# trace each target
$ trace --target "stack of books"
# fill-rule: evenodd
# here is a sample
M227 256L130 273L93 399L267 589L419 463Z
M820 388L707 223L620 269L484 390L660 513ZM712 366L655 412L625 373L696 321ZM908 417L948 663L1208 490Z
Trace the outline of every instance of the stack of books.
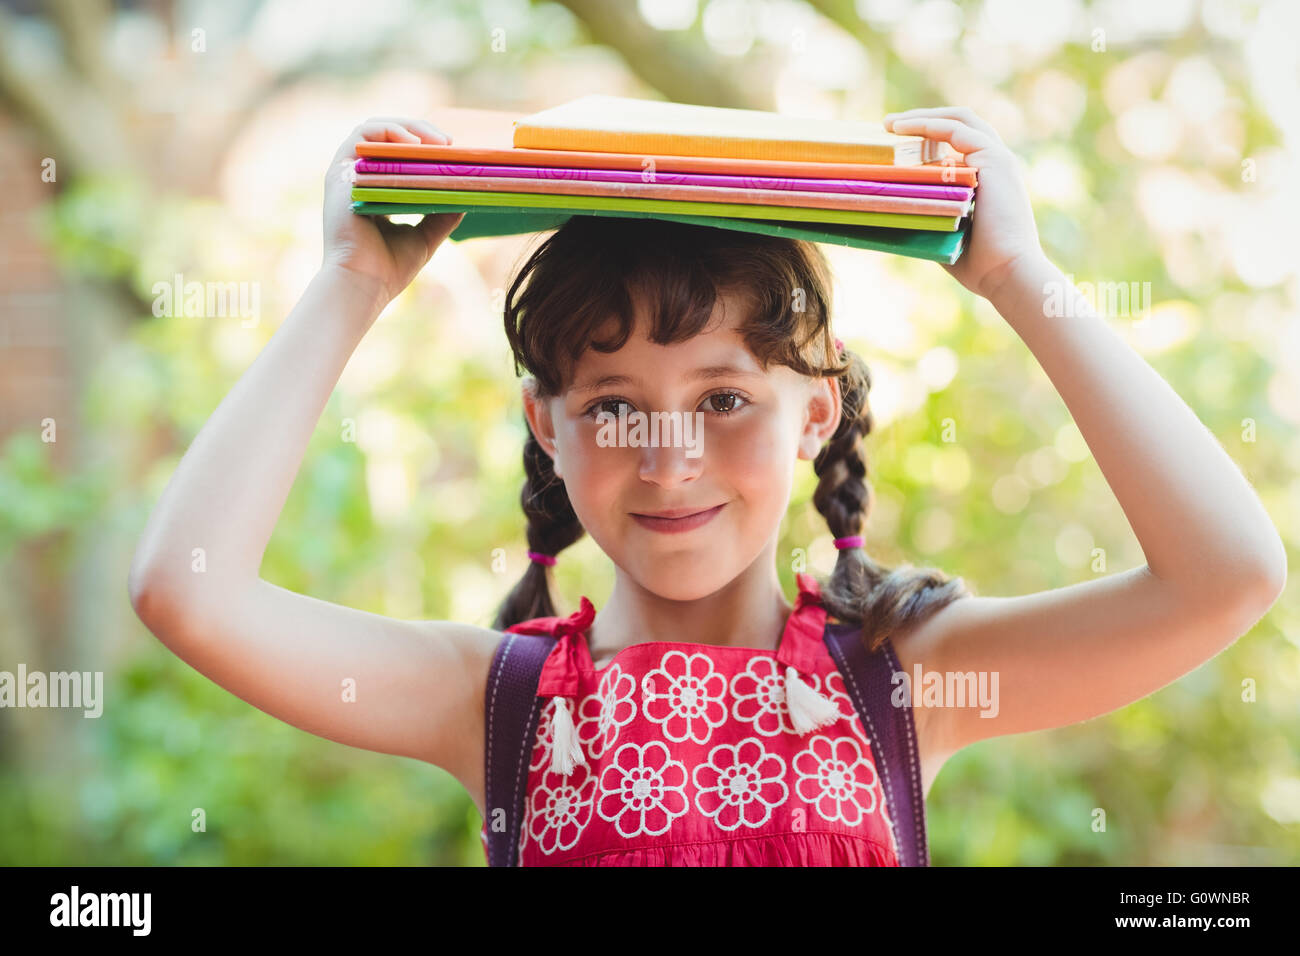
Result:
M943 154L944 143L889 133L880 124L794 117L772 112L717 108L592 94L525 117L497 111L447 111L437 122L451 137L452 145L358 142L352 195L354 212L366 215L465 212L451 239L517 234L556 229L572 215L645 217L839 244L954 264L962 253L974 204L977 170Z

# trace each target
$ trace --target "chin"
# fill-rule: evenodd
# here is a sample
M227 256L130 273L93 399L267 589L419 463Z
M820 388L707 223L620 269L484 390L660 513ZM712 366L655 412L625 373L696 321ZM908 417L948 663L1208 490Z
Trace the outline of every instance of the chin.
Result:
M711 551L707 553L657 557L645 554L641 560L642 567L634 574L641 586L666 600L688 602L704 598L723 588L739 574L741 569L728 566L720 562L717 554Z
M668 583L662 584L655 580L642 580L642 586L664 600L678 602L690 602L702 599L715 592L721 584L715 586L707 584L701 585L700 579L688 580L677 579Z

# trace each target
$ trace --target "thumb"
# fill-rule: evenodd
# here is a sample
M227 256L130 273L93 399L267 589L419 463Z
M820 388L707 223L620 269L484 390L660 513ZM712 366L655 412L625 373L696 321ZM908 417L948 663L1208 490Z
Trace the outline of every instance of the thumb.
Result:
M460 223L464 217L464 213L437 213L425 215L416 228L426 242L430 258L438 247Z

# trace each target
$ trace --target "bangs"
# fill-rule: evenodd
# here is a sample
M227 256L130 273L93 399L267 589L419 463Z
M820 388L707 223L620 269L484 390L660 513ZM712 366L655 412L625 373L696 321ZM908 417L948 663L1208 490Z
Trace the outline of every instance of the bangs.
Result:
M523 370L537 379L541 395L558 396L571 384L574 367L587 348L606 353L618 351L636 331L638 316L650 341L661 346L682 342L707 330L719 297L732 297L745 312L740 328L747 347L764 369L773 364L787 365L806 375L822 374L823 356L832 355L829 328L829 271L820 250L813 243L659 220L574 216L535 250L510 285L505 302L505 329L514 355L516 374Z

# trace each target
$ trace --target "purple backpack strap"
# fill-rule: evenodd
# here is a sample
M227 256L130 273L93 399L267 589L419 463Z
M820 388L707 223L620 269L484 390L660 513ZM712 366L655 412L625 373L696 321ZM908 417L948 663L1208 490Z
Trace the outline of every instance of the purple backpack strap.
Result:
M517 866L525 806L528 766L541 712L541 701L536 695L541 670L555 643L554 637L506 632L495 651L485 694L485 798L488 866ZM498 811L504 811L504 828L498 827Z
M903 673L891 642L887 639L875 653L868 653L861 640L861 629L856 624L828 624L824 633L825 643L844 680L845 687L868 734L880 774L902 866L930 866L926 829L924 794L918 745L912 709L909 682L906 705L897 708L890 700L896 686L892 678L895 673Z

